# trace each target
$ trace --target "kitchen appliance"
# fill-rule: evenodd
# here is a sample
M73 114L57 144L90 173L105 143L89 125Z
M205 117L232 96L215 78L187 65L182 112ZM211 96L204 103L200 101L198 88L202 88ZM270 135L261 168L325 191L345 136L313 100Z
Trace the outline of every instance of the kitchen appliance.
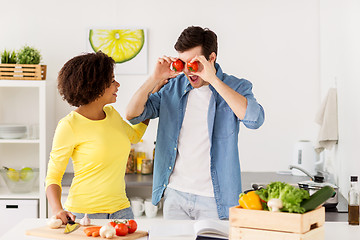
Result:
M294 166L299 167L310 173L311 175L315 175L316 173L316 166L320 165L322 162L322 160L318 160L319 156L316 152L312 144L309 140L300 140L295 144L294 149L292 163L291 165ZM305 176L307 175L303 172L293 167L292 171L292 175L301 176Z
M322 173L319 172L315 175L314 176L305 170L296 166L294 166L290 165L289 167L291 170L295 168L300 171L302 171L305 175L309 176L311 180L298 182L298 187L307 190L309 193L311 195L325 186L329 186L333 188L334 190L334 195L326 201L323 205L326 208L334 208L337 206L338 202L338 197L339 191L337 186L328 182L326 182L324 177Z

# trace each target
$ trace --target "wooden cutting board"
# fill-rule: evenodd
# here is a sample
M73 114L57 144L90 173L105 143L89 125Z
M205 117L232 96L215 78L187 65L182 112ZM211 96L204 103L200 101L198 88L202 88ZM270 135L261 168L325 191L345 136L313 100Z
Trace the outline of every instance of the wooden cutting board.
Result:
M63 240L61 239L69 240L80 239L80 240L84 239L89 240L104 239L100 237L89 237L84 233L83 229L87 227L81 226L80 227L80 228L75 231L68 234L64 234L65 226L63 226L57 229L50 229L47 225L42 227L31 229L26 231L26 235L28 235L47 238L50 239L56 239ZM122 237L117 236L111 239L122 240L131 240L140 238L148 235L148 233L144 231L137 231L135 232Z

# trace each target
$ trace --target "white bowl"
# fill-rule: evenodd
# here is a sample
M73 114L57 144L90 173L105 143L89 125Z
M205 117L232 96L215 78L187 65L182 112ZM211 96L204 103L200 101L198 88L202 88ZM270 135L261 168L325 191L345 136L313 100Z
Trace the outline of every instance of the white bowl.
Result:
M26 132L0 132L0 138L5 139L19 139L25 137Z

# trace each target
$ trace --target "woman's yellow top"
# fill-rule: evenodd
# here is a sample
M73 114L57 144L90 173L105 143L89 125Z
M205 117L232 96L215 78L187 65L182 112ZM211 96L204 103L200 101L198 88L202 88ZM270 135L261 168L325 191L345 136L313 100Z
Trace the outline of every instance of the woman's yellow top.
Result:
M147 126L142 123L132 126L126 123L119 114L112 106L108 105L103 108L106 115L105 119L101 120L91 120L73 111L60 120L56 129L46 177L46 188L52 184L58 184L61 188L61 181L70 157L72 159L74 171L74 177L70 188L68 197L64 205L65 209L72 212L81 213L112 213L130 206L125 190L125 181L124 179L126 166L131 146L131 143L136 143L142 138Z

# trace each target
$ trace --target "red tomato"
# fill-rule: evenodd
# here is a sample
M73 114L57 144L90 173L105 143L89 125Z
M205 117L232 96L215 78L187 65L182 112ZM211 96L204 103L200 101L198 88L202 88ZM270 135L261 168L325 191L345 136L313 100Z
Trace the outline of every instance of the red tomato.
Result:
M124 236L128 234L128 228L124 223L120 223L115 226L116 234L118 236Z
M113 221L108 223L113 227L114 227L118 224L117 223Z
M135 232L137 229L137 224L135 220L128 220L126 224L128 227L128 232L131 233Z
M178 59L176 61L172 63L172 68L174 71L181 72L183 70L184 66L184 64L182 60Z
M187 67L190 72L194 72L198 71L198 62L196 61L192 62L188 62L187 64Z

